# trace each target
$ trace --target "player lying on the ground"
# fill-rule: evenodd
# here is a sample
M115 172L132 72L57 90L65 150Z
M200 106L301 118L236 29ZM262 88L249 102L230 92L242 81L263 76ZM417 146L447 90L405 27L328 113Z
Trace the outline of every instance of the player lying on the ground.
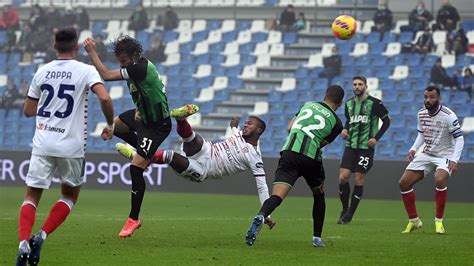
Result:
M152 158L152 162L162 164L168 164L181 176L195 182L201 182L208 178L213 179L218 179L247 170L251 170L255 178L257 187L258 194L261 204L269 197L262 157L258 145L258 141L266 126L265 122L257 116L249 116L246 120L242 131L238 131L239 118L232 118L229 125L232 129L233 135L222 141L215 143L205 140L192 129L186 118L199 110L198 106L190 104L171 111L171 116L175 118L177 122L177 132L183 140L182 151L182 155L170 150L158 150ZM128 158L133 158L135 151L133 148L119 142L116 146L119 153ZM267 216L265 222L271 229L275 223Z

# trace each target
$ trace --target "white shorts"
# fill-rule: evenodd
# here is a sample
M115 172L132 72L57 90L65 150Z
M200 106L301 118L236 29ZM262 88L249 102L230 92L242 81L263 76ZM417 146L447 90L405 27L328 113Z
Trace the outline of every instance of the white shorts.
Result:
M84 182L84 171L85 158L65 158L32 154L31 156L28 173L26 179L27 186L36 188L49 189L53 175L56 173L61 180L61 183L73 187L81 186Z
M406 168L408 170L419 170L424 171L425 176L426 175L433 174L439 169L446 170L444 171L448 172L449 176L451 175L451 171L448 170L449 162L449 160L445 158L434 157L424 153L421 153L415 156L415 157Z
M191 181L196 182L201 182L207 178L208 173L211 166L211 143L205 140L202 147L200 151L193 155L188 157L189 165L187 169L181 173L179 175Z

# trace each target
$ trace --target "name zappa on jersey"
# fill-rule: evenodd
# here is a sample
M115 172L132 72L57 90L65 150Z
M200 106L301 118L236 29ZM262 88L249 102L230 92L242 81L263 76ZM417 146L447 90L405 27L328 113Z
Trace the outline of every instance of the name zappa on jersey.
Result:
M71 79L72 77L72 72L68 71L46 71L46 75L45 79Z

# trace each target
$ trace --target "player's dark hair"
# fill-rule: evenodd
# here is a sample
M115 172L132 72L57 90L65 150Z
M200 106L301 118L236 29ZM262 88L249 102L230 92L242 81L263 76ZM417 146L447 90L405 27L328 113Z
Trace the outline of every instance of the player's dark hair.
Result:
M440 91L441 90L437 87L433 85L428 86L425 90L426 91L432 92L430 91L436 91L438 96L441 96Z
M127 35L125 35L117 38L113 44L115 57L121 54L125 54L131 57L134 57L139 58L141 55L143 51L142 45L135 39Z
M367 86L367 80L364 76L360 75L356 75L358 76L354 76L352 80L354 81L354 80L358 79L363 81L365 86L366 84Z
M60 30L56 32L55 37L55 46L56 50L60 53L65 53L70 52L74 50L78 42L78 36L76 30L73 28L66 28Z
M258 121L259 122L259 126L262 130L261 134L263 134L263 132L264 132L266 128L266 124L261 118L257 116L252 115L247 118L252 118Z
M340 104L343 100L344 96L344 91L342 87L338 85L332 85L327 88L325 96L325 100L328 100L336 104Z

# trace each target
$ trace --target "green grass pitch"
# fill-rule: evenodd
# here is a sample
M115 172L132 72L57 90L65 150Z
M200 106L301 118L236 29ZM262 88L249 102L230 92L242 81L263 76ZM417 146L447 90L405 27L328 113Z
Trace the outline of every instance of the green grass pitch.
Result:
M474 265L474 203L455 203L448 200L445 221L446 235L436 235L434 231L434 202L418 202L418 210L425 227L408 235L399 234L408 222L401 201L363 200L352 223L348 225L336 225L340 208L338 199L327 199L326 219L323 235L326 247L322 249L311 247L312 231L311 211L313 198L289 196L275 212L273 216L277 224L273 230L263 228L254 246L249 247L245 244L244 235L253 217L259 208L257 195L224 195L147 192L141 214L143 225L131 238L121 239L117 235L129 212L129 193L125 191L102 191L84 189L72 213L63 225L46 240L42 251L41 264L48 265L234 265L300 265L304 264L339 265ZM0 265L13 265L17 248L17 224L19 208L25 188L2 188L0 191ZM57 188L45 192L37 213L37 218L33 233L42 224L50 208L59 195Z

